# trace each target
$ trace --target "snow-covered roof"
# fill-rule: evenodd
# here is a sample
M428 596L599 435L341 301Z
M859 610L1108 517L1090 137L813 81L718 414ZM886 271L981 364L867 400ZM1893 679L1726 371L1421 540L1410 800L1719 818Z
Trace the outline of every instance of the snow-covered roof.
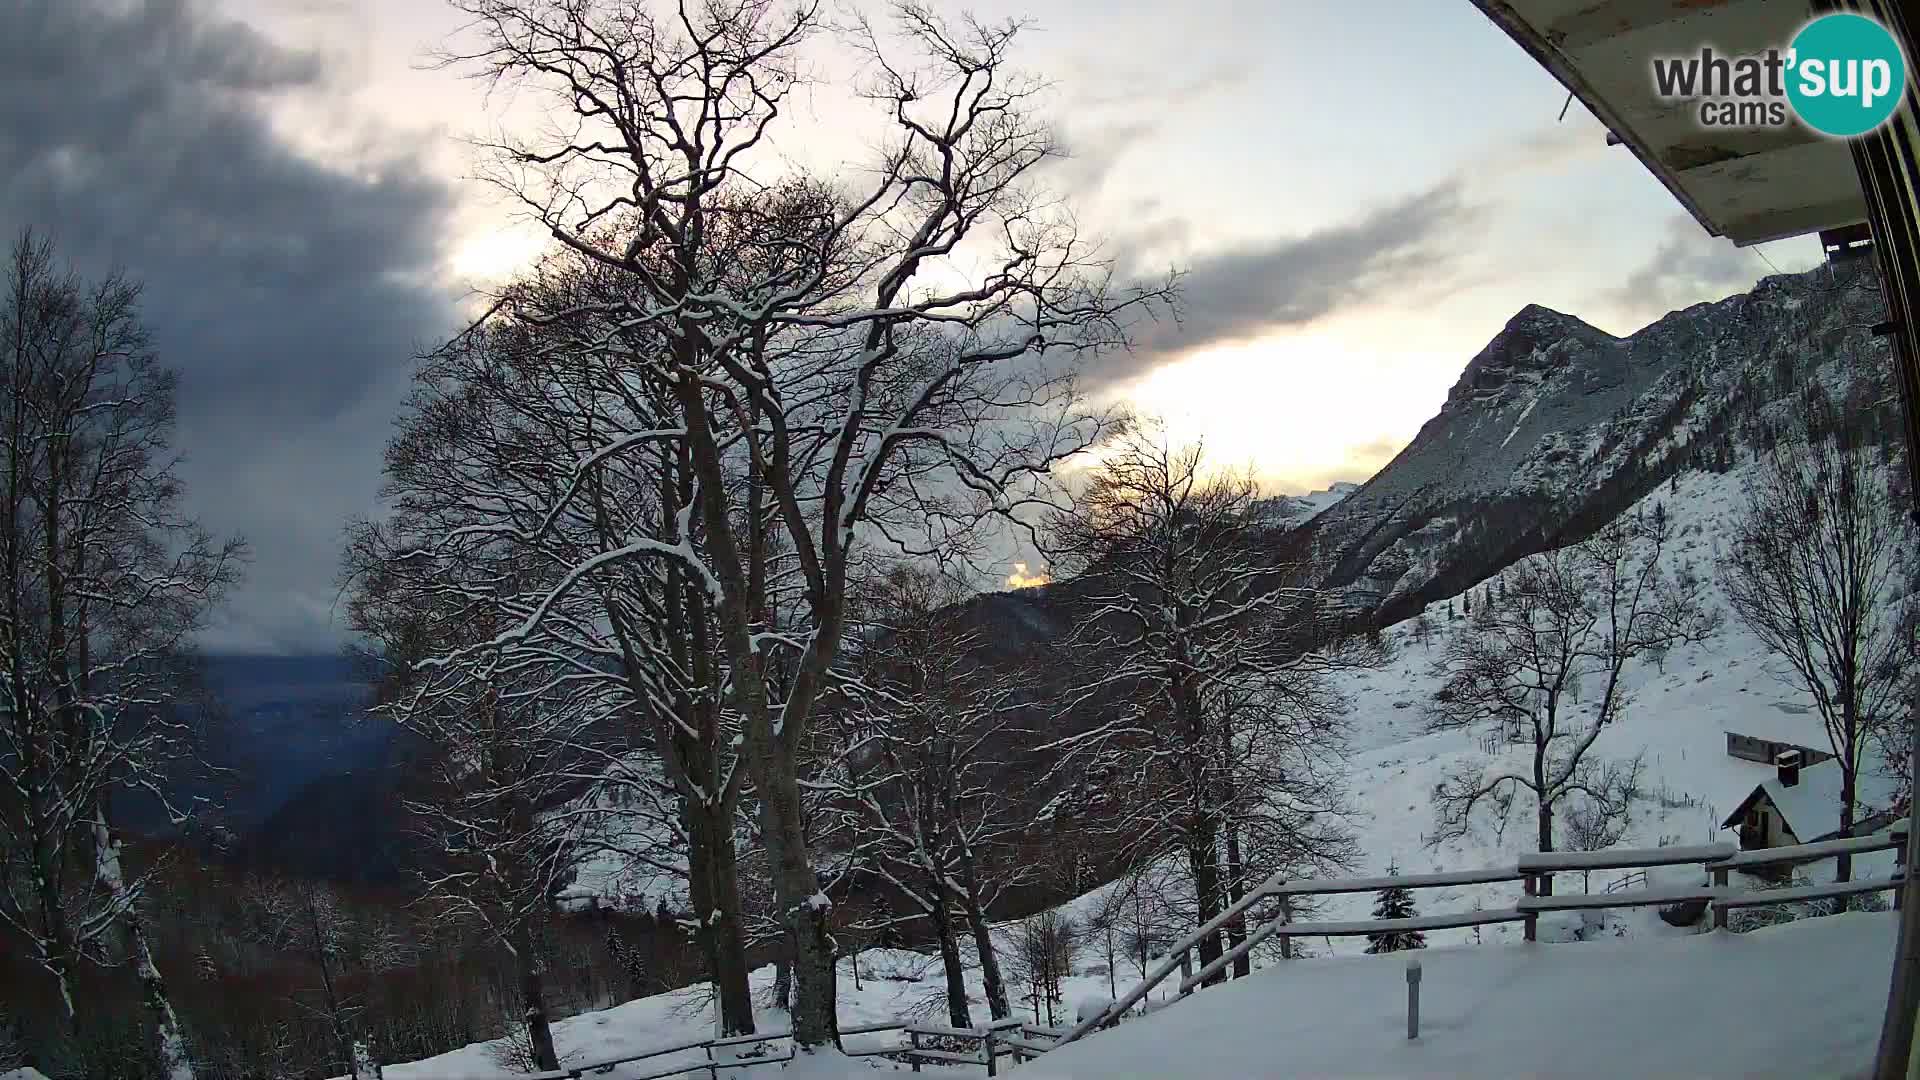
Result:
M31 1067L24 1067L0 1074L0 1080L48 1080L44 1074Z
M1799 770L1797 783L1790 788L1782 784L1777 775L1757 786L1755 795L1764 794L1798 841L1810 843L1835 836L1839 832L1842 771L1836 759ZM1856 804L1870 810L1888 808L1896 793L1896 782L1882 771L1877 762L1862 764L1856 782ZM1731 825L1755 796L1750 795L1728 820Z
M1828 752L1829 740L1823 724L1818 716L1810 711L1796 714L1776 703L1770 708L1754 711L1724 724L1727 733L1752 737L1770 742L1783 743Z

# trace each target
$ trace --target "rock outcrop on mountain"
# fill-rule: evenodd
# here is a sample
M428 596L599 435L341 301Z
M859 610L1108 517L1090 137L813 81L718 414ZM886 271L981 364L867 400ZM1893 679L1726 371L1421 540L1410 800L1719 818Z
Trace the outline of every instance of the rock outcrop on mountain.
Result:
M1752 292L1674 312L1629 337L1614 337L1570 315L1529 304L1468 364L1437 414L1375 477L1307 523L1326 581L1386 623L1409 616L1430 600L1451 595L1528 554L1579 539L1614 517L1684 465L1729 457L1733 446L1763 443L1813 397L1857 396L1850 419L1883 431L1894 417L1888 345L1871 332L1883 309L1870 262L1766 278Z

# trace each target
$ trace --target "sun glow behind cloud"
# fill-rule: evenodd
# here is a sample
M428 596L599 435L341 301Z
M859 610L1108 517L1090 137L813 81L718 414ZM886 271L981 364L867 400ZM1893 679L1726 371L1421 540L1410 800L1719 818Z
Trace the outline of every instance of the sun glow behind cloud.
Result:
M1015 562L1013 572L1008 576L1006 584L1009 589L1019 589L1046 585L1052 581L1050 574L1043 568L1036 572L1029 573L1029 562Z
M1333 480L1364 480L1405 443L1437 405L1454 371L1441 366L1438 380L1423 354L1383 350L1351 327L1331 327L1207 349L1153 371L1128 387L1123 395L1141 411L1165 419L1169 440L1176 445L1203 442L1207 460L1220 469L1254 467L1264 486L1295 492L1324 487Z

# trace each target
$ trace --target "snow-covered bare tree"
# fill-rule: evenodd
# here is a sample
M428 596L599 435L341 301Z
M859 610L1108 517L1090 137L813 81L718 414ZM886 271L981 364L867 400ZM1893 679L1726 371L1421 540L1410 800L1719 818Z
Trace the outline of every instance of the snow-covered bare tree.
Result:
M1615 817L1626 814L1638 792L1641 759L1594 759L1587 754L1604 730L1621 717L1630 702L1624 679L1628 665L1683 642L1697 641L1713 630L1716 620L1703 601L1704 583L1690 576L1672 574L1661 562L1673 535L1668 519L1636 514L1621 517L1583 541L1525 558L1507 573L1505 599L1480 603L1472 619L1452 636L1435 667L1446 679L1427 715L1436 731L1487 725L1519 735L1524 761L1471 764L1450 774L1435 790L1436 827L1429 840L1435 845L1466 834L1477 810L1509 800L1518 788L1534 796L1537 851L1555 851L1555 817L1569 798L1585 799L1583 814Z
M1056 1021L1056 1007L1064 1005L1063 982L1073 971L1073 966L1083 946L1081 926L1071 917L1058 909L1048 909L1019 922L1013 927L1011 948L1015 975L1026 985L1036 1024L1053 1025Z
M406 808L439 854L423 869L424 901L443 919L479 931L514 957L531 1052L542 1069L558 1069L550 1031L545 973L547 958L536 931L556 892L577 873L585 826L580 802L604 776L613 721L600 706L597 680L569 680L563 668L485 652L480 663L447 662L445 645L485 641L498 631L504 617L494 595L525 596L515 552L488 566L475 561L457 578L439 561L394 559L378 554L381 530L371 525L360 531L349 559L361 588L349 604L350 619L390 668L374 710L431 746L427 769L406 798Z
M1086 681L1069 696L1103 718L1045 747L1063 753L1053 773L1055 820L1119 837L1125 862L1141 866L1178 851L1192 877L1195 923L1206 923L1244 889L1248 874L1340 867L1352 854L1341 812L1339 701L1323 677L1330 669L1365 662L1364 646L1342 634L1339 613L1329 597L1310 584L1304 563L1277 549L1278 535L1254 512L1259 493L1251 474L1208 470L1200 447L1169 448L1156 425L1141 425L1113 440L1068 511L1051 516L1048 543L1055 566L1076 574L1088 595L1068 645ZM1222 954L1221 936L1211 935L1199 945L1203 964Z
M1030 113L1036 83L1016 77L1007 60L1018 26L946 20L921 4L896 5L897 40L861 24L840 38L867 56L867 91L884 151L844 185L787 184L818 197L781 199L768 146L788 122L809 43L827 28L815 4L757 0L655 8L619 0L458 0L478 44L450 61L548 93L565 120L499 147L497 179L563 244L622 276L632 288L597 312L620 332L645 331L660 345L627 355L622 376L657 389L672 410L650 437L684 445L687 484L676 493L675 520L702 522L706 546L651 544L645 554L673 562L710 597L746 765L760 807L781 917L790 925L795 958L794 1040L805 1049L836 1040L829 908L807 848L797 758L847 631L846 584L853 555L874 536L932 552L962 541L983 517L1010 512L1061 458L1084 448L1096 429L1078 405L1067 357L1123 345L1127 312L1169 296L1167 287L1119 292L1062 207L1032 191L1035 170L1058 154L1055 140ZM741 475L756 477L795 576L796 616L790 630L768 628L768 583L735 532L756 504ZM715 235L764 236L779 255L749 268L714 253ZM586 576L576 571L556 580L555 603ZM532 616L502 635L532 633ZM504 318L534 318L508 305Z
M320 975L317 1012L332 1031L339 1063L344 1063L352 1080L377 1080L379 1074L366 1045L365 1033L357 1021L365 1006L342 985L348 975L376 975L401 967L414 956L389 923L351 906L326 882L308 879L255 878L249 881L241 896L253 942L309 961Z
M1906 706L1901 690L1911 654L1914 623L1912 540L1863 435L1831 415L1802 419L1800 427L1754 465L1742 509L1719 559L1720 582L1734 616L1786 666L1785 682L1810 696L1841 772L1839 822L1848 833L1861 813L1857 783L1867 742L1877 729L1902 725ZM1850 880L1851 856L1837 859L1837 881ZM1816 424L1829 434L1815 435Z
M51 242L28 232L11 249L0 303L0 447L6 475L0 486L0 562L7 579L0 606L0 815L0 919L48 973L69 1017L77 1019L72 974L83 961L124 964L141 986L155 1055L167 1080L192 1078L186 1040L154 957L140 902L152 868L136 876L122 859L122 837L112 823L114 793L135 790L165 803L167 767L193 753L196 731L187 711L173 708L191 686L190 639L238 573L243 547L216 541L179 510L182 491L171 449L176 376L157 361L138 312L139 285L118 275L89 283L58 266Z
M992 1016L1001 1020L1012 1013L988 914L1001 892L1021 881L1030 867L1013 853L1032 819L1017 778L1032 769L1023 756L1034 735L1022 723L1021 667L995 666L977 631L964 622L965 589L926 566L897 565L864 585L857 616L862 632L852 646L839 688L848 703L838 714L844 747L842 766L826 779L834 785L837 838L851 846L853 865L880 875L905 902L913 920L926 920L942 953L951 1025L971 1028L960 941L970 934Z
M588 316L622 288L611 270L563 250L511 285L504 300L527 319L482 323L428 356L386 461L392 513L380 526L358 526L349 571L356 581L372 564L406 562L410 574L457 578L510 557L548 569L547 576L525 577L518 596L491 587L491 601L516 632L481 641L441 641L424 663L545 667L605 718L600 780L573 811L584 850L624 861L633 876L685 878L697 937L716 987L723 1034L753 1031L737 886L736 827L745 775L736 749L739 724L725 696L726 663L717 643L714 599L681 560L659 558L659 550L704 550L704 521L681 512L690 482L685 441L660 435L671 407L663 386L625 376L634 355L661 346L656 336ZM765 552L767 529L764 513L735 522L744 549ZM753 560L760 573L778 562L764 555Z

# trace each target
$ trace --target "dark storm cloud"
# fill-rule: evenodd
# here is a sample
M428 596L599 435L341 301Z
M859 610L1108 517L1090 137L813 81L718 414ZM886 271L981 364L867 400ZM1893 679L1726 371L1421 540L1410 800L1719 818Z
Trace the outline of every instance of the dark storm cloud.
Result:
M261 110L276 93L325 93L328 74L316 56L286 50L243 25L214 19L184 0L13 0L0 6L0 229L40 226L84 273L120 267L146 283L144 309L163 359L182 372L179 439L193 508L211 528L248 535L256 553L249 579L207 644L281 650L335 647L340 633L326 624L342 522L372 506L381 446L415 349L450 326L456 314L436 279L451 193L406 153L374 150L347 161L315 162L277 137Z
M1479 205L1467 197L1462 182L1453 179L1346 222L1236 250L1202 253L1185 262L1179 322L1164 321L1142 329L1133 352L1104 358L1089 374L1104 385L1122 384L1172 360L1205 347L1251 340L1279 330L1304 328L1341 311L1415 292L1430 298L1452 273L1452 256L1462 247L1466 229L1481 218ZM1119 253L1151 247L1166 233L1164 225L1151 225L1117 243ZM1150 270L1136 260L1135 271Z

